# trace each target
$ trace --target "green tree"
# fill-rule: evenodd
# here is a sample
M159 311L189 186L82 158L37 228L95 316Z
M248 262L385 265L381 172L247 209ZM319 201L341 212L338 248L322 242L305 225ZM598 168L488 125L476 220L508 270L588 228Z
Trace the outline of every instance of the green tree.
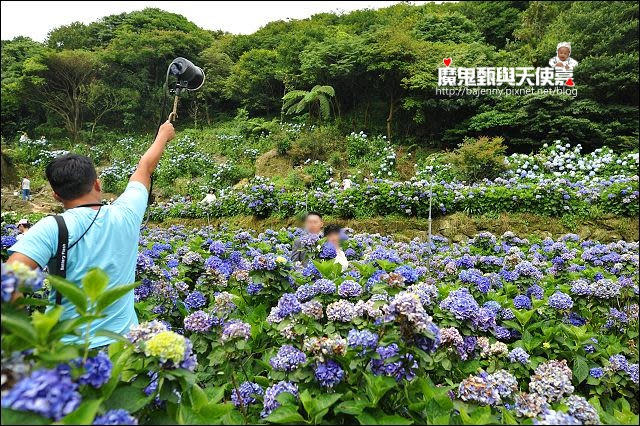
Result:
M17 37L12 40L1 42L1 103L2 135L7 138L11 138L19 131L27 130L31 131L43 117L41 107L27 100L24 78L24 66L26 61L43 53L46 49L42 44L25 37Z
M54 114L61 119L66 130L74 141L78 141L83 122L83 114L89 94L89 87L95 81L98 59L94 53L81 50L64 50L60 52L48 52L38 56L30 58L25 64L26 83L28 87L29 100L40 105L46 110Z
M521 15L529 6L531 2L525 1L482 1L480 2L463 2L460 6L460 11L475 24L485 40L490 44L499 48L504 48L507 44L509 40L513 41L514 37L513 33L521 26Z
M202 108L204 114L204 118L207 124L211 124L213 112L223 110L230 100L231 94L228 85L228 80L234 64L229 55L225 53L219 43L214 43L214 45L203 50L198 57L198 63L202 68L206 77L206 84L195 93L195 99L192 106L192 110L196 112L198 107ZM194 119L198 119L197 114L195 114Z
M308 108L310 118L315 117L319 120L325 120L329 118L331 113L331 101L335 94L334 88L330 86L315 85L310 91L298 90L293 90L289 92L282 97L283 103L282 110L287 114L299 114Z
M279 101L282 95L284 87L281 74L277 66L279 57L275 51L266 49L253 49L243 54L234 66L229 81L229 88L234 98L244 107L253 113L271 114L279 109Z

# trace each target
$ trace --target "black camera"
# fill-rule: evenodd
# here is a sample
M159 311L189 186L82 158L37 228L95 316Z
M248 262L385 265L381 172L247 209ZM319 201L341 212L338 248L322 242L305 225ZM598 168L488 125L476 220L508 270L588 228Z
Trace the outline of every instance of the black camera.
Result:
M178 57L172 61L169 67L169 74L173 75L177 80L177 88L189 90L197 90L204 84L205 77L203 70L195 65L190 61L182 57Z

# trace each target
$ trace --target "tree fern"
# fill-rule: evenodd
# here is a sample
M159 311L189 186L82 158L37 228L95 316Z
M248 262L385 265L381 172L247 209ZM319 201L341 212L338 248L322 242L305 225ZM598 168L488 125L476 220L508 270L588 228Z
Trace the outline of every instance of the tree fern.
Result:
M318 114L320 119L326 119L330 118L331 108L330 98L335 97L335 91L333 87L327 86L316 85L309 91L297 90L293 90L285 94L282 99L283 101L282 111L288 115L293 114L301 114L305 109L309 109L309 116L312 117L312 110L314 105L318 104Z

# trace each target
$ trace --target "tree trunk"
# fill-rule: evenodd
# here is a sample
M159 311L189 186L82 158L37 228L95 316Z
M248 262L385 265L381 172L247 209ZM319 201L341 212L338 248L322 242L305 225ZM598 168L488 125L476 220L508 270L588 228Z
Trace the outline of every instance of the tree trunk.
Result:
M367 100L365 108L364 117L364 126L363 126L366 130L367 126L368 113L370 105L370 101L368 100Z
M392 136L392 124L394 112L394 103L395 103L394 99L393 94L391 94L390 99L389 108L389 112L388 116L386 120L387 134L387 139L390 143Z

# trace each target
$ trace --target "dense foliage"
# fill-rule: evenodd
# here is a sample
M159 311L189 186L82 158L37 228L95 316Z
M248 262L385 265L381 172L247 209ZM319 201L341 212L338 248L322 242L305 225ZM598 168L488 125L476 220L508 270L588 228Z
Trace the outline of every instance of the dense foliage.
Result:
M295 229L254 233L238 230L175 227L142 231L138 260L136 306L142 324L101 354L86 353L80 360L74 347L54 352L59 336L74 329L74 324L55 324L55 308L42 315L37 309L28 319L18 308L24 302L7 303L14 291L46 293L49 285L63 292L88 319L106 304L96 291L104 277L93 270L81 290L50 277L43 287L42 277L15 267L3 270L3 370L11 362L10 380L3 383L3 420L46 423L62 419L62 423L154 423L162 418L181 423L355 423L446 423L467 424L506 423L573 424L638 424L638 244L621 241L607 245L568 234L556 240L483 233L460 245L435 236L431 243L417 239L402 243L385 236L369 234L346 235L342 246L351 263L345 270L330 259L336 254L322 241ZM305 267L288 260L293 239L298 237L316 260Z
M636 146L638 134L638 7L637 2L528 2L512 1L413 5L401 4L378 10L361 10L343 14L325 13L301 20L271 22L249 36L203 30L179 15L153 9L108 16L89 24L75 23L52 30L44 44L22 37L2 41L2 134L6 139L25 129L32 137L70 136L73 140L100 140L104 129L152 130L158 120L165 69L173 57L184 56L203 66L208 77L204 89L181 103L181 121L197 126L213 123L220 115L233 116L238 106L246 109L252 117L279 117L285 96L286 112L303 113L311 121L335 119L345 133L363 129L369 133L384 133L389 140L414 142L422 145L457 144L466 136L503 136L508 147L523 151L557 139L591 149L606 144L616 149ZM437 68L445 57L452 57L457 66L545 66L559 41L572 41L572 56L581 62L574 72L578 96L550 95L451 98L436 94Z

